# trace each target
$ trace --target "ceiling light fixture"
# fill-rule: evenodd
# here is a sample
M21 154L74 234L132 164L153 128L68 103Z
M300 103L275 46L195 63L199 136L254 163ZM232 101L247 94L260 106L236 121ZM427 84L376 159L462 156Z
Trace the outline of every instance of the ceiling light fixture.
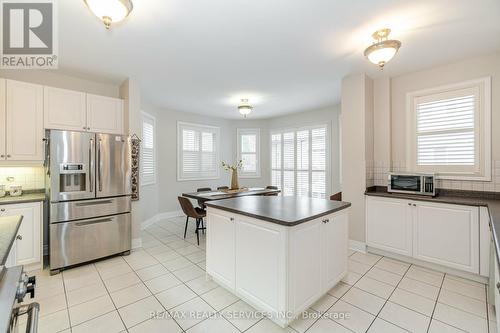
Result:
M253 109L253 107L249 104L248 99L241 99L241 102L238 108L239 113L245 118L247 117L247 115L251 113Z
M393 58L398 51L401 46L401 42L397 40L389 40L388 37L392 29L379 29L371 35L375 41L372 45L365 49L364 54L368 59L371 63L378 65L382 70L387 62L388 62Z
M112 23L116 23L121 21L127 17L133 9L133 5L131 0L84 0L84 1L93 14L102 20L106 28L109 29Z

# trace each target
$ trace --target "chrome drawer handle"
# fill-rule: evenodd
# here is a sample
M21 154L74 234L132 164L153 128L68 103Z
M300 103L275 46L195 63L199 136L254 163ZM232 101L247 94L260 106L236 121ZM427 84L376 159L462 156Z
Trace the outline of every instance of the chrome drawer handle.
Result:
M95 224L110 222L113 222L113 219L109 218L107 218L103 219L95 220L91 221L81 222L75 223L76 226L85 226Z
M77 203L74 205L79 207L84 206L89 206L98 205L107 204L111 204L113 203L112 200L106 200L102 201L86 202Z

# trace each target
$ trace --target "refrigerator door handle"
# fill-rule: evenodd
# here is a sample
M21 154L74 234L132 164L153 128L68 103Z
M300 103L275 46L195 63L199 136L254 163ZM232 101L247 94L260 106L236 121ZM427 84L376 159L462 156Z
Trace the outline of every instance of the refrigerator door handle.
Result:
M90 163L89 170L89 180L90 184L89 189L90 192L94 192L94 184L95 182L93 177L94 161L93 151L94 143L94 139L91 138L90 140L89 153L89 165Z
M98 166L98 183L99 191L102 191L102 180L101 182L102 167L101 148L101 144L102 140L100 139L99 138L98 149L98 156L97 160Z

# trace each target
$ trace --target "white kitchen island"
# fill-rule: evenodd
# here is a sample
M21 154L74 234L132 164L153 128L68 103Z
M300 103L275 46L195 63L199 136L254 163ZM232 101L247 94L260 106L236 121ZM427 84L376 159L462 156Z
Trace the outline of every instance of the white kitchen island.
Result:
M307 309L325 294L343 278L347 272L348 244L348 209L350 203L300 197L255 196L207 202L207 250L206 271L215 281L257 309L265 313L280 326L285 327L303 311Z

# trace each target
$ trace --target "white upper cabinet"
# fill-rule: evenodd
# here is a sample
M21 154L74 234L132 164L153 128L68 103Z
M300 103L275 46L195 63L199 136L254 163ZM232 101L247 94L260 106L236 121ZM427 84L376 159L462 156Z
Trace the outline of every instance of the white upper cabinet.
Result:
M88 130L94 132L100 132L114 134L123 134L123 100L109 97L89 94L87 94L87 122Z
M50 87L44 87L44 127L48 129L74 130L78 131L87 130L86 99L86 93L75 91Z
M5 120L6 126L1 130L5 131L6 161L43 161L43 137L44 133L43 126L43 86L16 81L6 80L6 115Z

